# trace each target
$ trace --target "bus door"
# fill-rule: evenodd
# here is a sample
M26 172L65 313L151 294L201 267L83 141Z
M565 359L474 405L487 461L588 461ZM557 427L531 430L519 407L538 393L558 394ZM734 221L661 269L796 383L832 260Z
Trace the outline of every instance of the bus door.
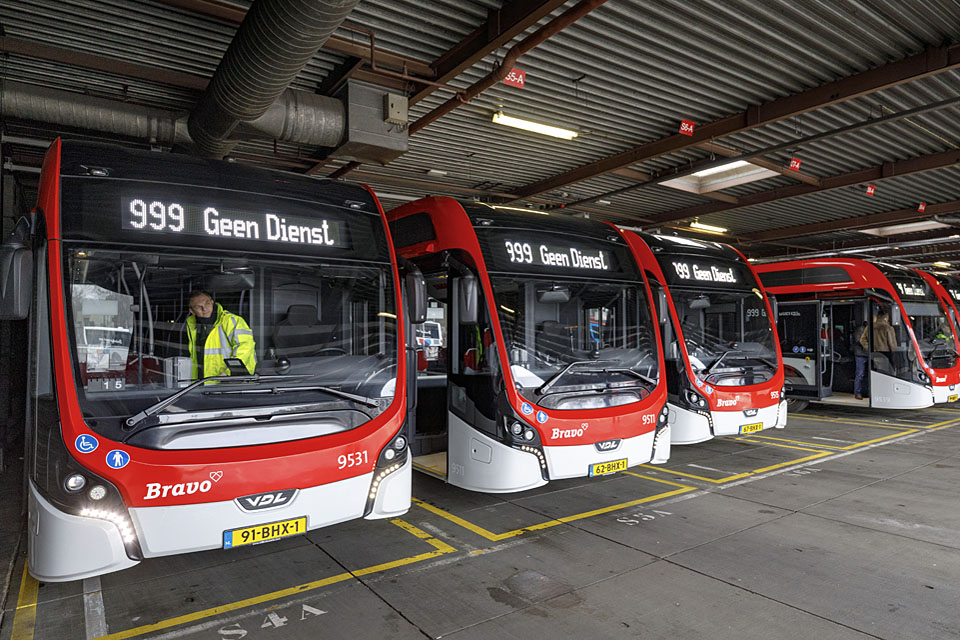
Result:
M410 439L410 443L414 464L419 470L441 478L447 478L447 403L448 349L444 346L437 345L435 349L423 330L419 329L416 334L415 354L417 365L417 400L415 430ZM440 324L444 334L450 335L447 310L448 286L447 271L424 271L427 293L427 320Z
M783 359L785 375L785 384L792 397L818 400L831 394L828 377L826 386L824 382L826 361L821 335L824 304L820 301L786 302L778 302L777 325Z
M841 394L854 395L854 381L856 374L856 360L857 344L866 327L867 315L864 301L824 301L821 335L823 342L823 355L830 361L826 368L830 373L830 386L834 395ZM864 389L868 385L864 379ZM827 387L827 380L822 383Z

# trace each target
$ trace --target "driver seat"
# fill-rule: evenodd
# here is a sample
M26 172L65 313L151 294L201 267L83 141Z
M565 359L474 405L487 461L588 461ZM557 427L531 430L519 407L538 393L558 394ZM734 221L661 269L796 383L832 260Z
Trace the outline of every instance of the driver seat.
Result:
M285 317L277 323L274 329L273 341L276 351L277 357L294 357L303 356L315 351L320 343L318 311L316 305L296 304L288 307Z

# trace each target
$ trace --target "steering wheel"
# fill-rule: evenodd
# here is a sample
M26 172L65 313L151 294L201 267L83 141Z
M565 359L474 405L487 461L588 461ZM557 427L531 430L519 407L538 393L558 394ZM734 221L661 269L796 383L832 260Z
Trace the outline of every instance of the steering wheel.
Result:
M342 355L348 355L348 352L344 349L340 347L325 347L318 350L311 352L310 355L318 355L322 354L326 352L338 353Z

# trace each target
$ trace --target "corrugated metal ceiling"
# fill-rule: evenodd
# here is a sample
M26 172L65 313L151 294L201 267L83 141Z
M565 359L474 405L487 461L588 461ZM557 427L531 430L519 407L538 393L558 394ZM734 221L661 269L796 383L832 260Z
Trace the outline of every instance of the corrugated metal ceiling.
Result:
M612 0L523 56L517 64L527 72L527 85L521 89L498 84L410 138L410 151L385 167L362 166L362 176L385 196L385 206L430 193L506 192L675 134L683 117L702 126L748 109L940 47L960 42L960 3L946 0L915 2L895 0L661 0ZM209 0L193 0L192 10L169 3L113 0L6 0L0 18L6 36L127 62L209 78L236 32L237 24L205 13ZM960 200L960 169L948 167L880 180L875 197L866 197L860 184L699 216L741 235L915 207L920 200L933 204ZM960 140L959 102L938 110L841 134L764 156L782 166L797 156L806 175L821 179L959 148ZM484 24L489 13L507 4L493 1L362 0L347 22L375 32L378 49L431 63ZM960 96L960 71L950 70L713 141L741 152L750 152ZM199 96L197 90L10 53L0 67L3 78L187 112ZM640 220L716 201L655 184L605 198L611 203L586 206L595 215L621 221ZM239 158L290 169L307 168L318 149L263 141L240 144ZM535 202L557 204L592 198L638 183L636 179L608 173L541 193ZM489 119L498 109L519 117L576 129L581 135L570 142L495 126ZM691 147L628 165L630 169L647 174L678 169L712 158L710 151ZM292 84L313 91L346 56L326 49L319 52ZM449 83L463 89L483 77L502 59L508 47L536 30L535 24ZM797 184L796 177L782 175L720 191L717 197L742 198ZM410 109L413 121L451 97L440 89ZM805 239L811 246L863 236L831 233ZM27 122L31 130L56 136L58 127ZM341 28L336 35L366 45L363 35ZM538 22L540 26L575 4L571 0ZM3 122L5 132L22 131L24 123ZM440 178L425 175L429 168L447 173ZM249 2L232 2L227 6L246 9Z

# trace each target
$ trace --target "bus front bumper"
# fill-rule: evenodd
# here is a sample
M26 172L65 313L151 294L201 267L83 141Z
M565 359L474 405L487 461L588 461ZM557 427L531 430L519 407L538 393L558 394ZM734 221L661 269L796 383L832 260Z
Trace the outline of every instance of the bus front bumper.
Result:
M784 428L787 423L787 404L785 400L780 403L757 409L755 415L749 417L743 410L727 411L695 411L670 403L670 420L672 435L672 443L676 445L691 444L705 441L717 436L744 435L772 428Z

